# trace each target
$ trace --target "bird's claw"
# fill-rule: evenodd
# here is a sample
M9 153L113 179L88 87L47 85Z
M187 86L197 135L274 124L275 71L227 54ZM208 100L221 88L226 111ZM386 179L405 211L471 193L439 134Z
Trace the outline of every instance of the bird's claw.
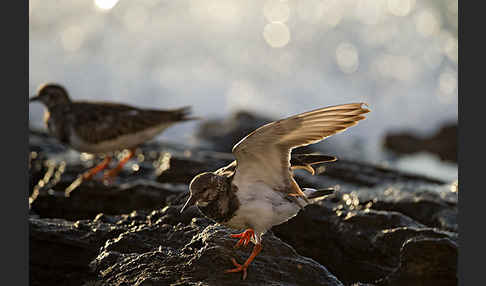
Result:
M234 238L240 238L240 240L235 244L234 248L239 248L242 244L246 247L251 240L254 235L254 231L252 229L248 229L243 232L244 233L236 234L232 234L231 237Z
M242 264L244 265L239 264L233 257L231 260L233 264L236 268L227 270L225 270L225 273L242 272L243 272L243 276L242 278L244 281L247 277L247 271L248 265Z

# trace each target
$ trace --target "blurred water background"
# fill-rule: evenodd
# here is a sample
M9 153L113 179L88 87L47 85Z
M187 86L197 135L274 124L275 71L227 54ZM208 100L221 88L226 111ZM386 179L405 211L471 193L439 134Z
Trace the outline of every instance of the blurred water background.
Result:
M387 165L449 180L457 179L457 164L440 161L435 155L423 153L391 160L383 149L383 138L388 132L409 131L425 136L435 133L443 123L457 122L458 110L457 68L458 64L458 0L265 0L171 0L97 0L91 1L29 0L29 90L31 96L42 82L56 82L64 84L74 99L117 101L144 107L169 108L192 105L194 115L206 118L223 118L238 110L247 110L276 119L324 106L355 102L367 102L372 110L367 119L356 126L319 144L328 144L341 147L340 158L356 158L363 161ZM194 145L197 121L171 127L157 139ZM42 129L42 106L31 104L29 115L30 126Z

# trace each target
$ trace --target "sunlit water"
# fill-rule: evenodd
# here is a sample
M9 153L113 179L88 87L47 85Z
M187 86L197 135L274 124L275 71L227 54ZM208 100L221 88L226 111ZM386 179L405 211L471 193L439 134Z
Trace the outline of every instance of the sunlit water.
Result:
M345 147L360 141L360 159L372 162L382 162L381 142L386 131L410 130L423 134L434 133L443 122L457 121L457 66L458 62L457 21L457 0L431 1L399 0L326 0L290 1L184 0L172 1L138 0L52 1L30 0L29 93L34 94L39 84L47 81L58 82L66 86L74 99L117 101L144 107L169 108L192 105L195 115L208 118L223 117L238 109L247 109L275 118L279 118L324 106L353 102L367 102L372 110L367 119L344 133L327 140ZM192 122L170 128L160 138L193 144L193 131L198 123ZM42 109L40 105L31 105L29 115L30 125L41 127ZM432 164L420 164L426 169L434 168ZM354 155L338 154L343 157Z

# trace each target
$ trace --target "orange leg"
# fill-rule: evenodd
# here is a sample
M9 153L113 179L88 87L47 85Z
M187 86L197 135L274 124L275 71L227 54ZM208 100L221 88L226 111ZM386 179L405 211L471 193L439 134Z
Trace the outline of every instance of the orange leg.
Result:
M111 161L111 157L107 156L106 156L104 160L101 163L87 171L81 176L83 176L83 180L90 180L95 175L99 172L106 168Z
M133 149L131 149L126 157L123 158L116 167L110 170L105 172L104 176L104 180L109 181L110 181L115 177L116 177L118 173L122 170L123 166L134 156L135 152L135 150Z
M247 269L249 265L254 259L262 249L262 245L263 244L259 243L254 246L254 247L251 254L248 259L247 259L243 265L241 265L233 258L232 257L232 262L236 268L227 270L225 271L226 273L237 272L243 272L243 278L241 279L245 280L247 276Z
M231 237L234 238L240 238L240 239L236 244L233 248L237 248L244 244L244 246L247 246L254 234L254 230L252 229L248 229L243 232L244 233L236 234L232 234Z

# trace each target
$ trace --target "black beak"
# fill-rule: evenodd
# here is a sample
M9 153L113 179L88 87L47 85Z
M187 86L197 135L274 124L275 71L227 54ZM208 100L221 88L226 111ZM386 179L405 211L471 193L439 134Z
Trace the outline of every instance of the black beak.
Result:
M195 204L197 200L196 200L194 196L190 195L189 199L186 202L182 208L180 212L181 213L183 213L184 210L189 207Z
M29 98L29 103L33 102L38 101L40 100L39 96L35 95Z

